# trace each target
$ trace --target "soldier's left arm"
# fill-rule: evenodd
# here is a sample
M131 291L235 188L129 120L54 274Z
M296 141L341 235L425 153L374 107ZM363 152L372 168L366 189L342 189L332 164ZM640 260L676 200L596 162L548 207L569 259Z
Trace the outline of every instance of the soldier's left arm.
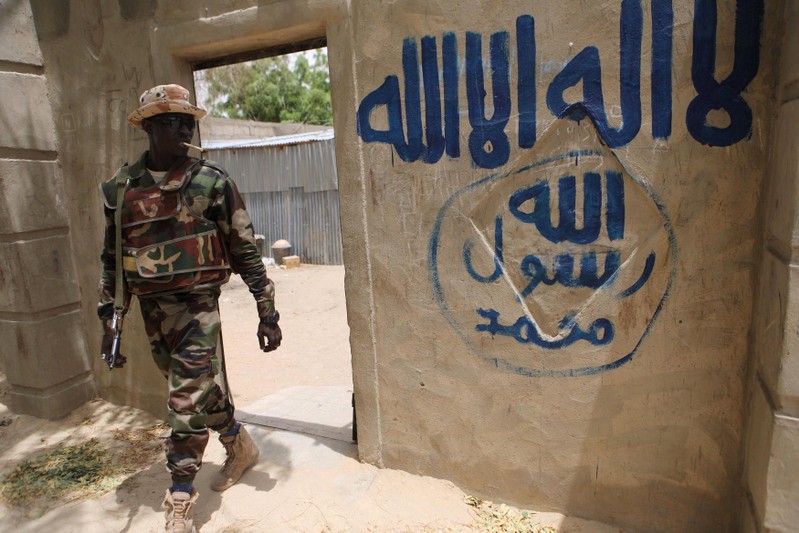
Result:
M219 228L221 238L224 240L233 271L241 276L256 300L259 317L273 316L275 312L275 292L274 283L268 277L259 251L256 245L254 228L242 198L233 180L226 178L220 182L221 193L216 202L214 220Z

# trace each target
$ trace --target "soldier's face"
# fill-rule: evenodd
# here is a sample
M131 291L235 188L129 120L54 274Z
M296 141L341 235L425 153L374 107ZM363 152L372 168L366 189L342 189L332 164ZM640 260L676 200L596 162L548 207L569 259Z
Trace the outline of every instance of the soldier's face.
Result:
M186 155L188 148L183 143L191 142L196 124L194 116L188 114L176 113L169 113L154 116L144 121L143 128L150 135L155 148L160 152L173 155Z

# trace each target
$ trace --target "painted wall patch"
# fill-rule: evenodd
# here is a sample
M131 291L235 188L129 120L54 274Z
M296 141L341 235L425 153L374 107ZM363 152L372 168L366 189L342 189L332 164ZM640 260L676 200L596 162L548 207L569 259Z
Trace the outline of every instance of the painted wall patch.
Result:
M578 104L551 125L538 142L535 159L521 160L511 172L490 175L461 189L448 199L439 213L429 242L429 265L434 294L447 320L469 348L499 368L530 376L584 376L616 368L631 360L659 314L673 284L676 261L676 244L669 218L647 183L629 174L614 153L602 141L595 126Z

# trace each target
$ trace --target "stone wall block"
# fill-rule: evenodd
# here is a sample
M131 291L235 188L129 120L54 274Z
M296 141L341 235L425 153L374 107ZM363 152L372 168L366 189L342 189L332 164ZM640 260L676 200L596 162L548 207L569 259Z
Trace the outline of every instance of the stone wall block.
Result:
M0 92L5 100L0 108L0 147L19 148L49 151L56 151L56 137L45 78L41 76L4 72L0 72Z
M765 200L765 209L767 237L772 248L784 249L792 244L794 248L799 244L799 227L796 223L796 180L799 175L799 101L793 101L781 106L777 117L774 134L775 145L772 153L771 170L768 174L767 194Z
M773 254L768 252L764 255L761 270L759 293L756 312L754 316L754 338L753 349L758 365L758 371L774 400L777 409L790 416L799 416L799 267L785 265L782 261Z
M773 390L778 409L784 414L799 418L799 266L790 266L790 294L788 295L785 321L783 325L784 343L779 364L779 371L778 380Z
M788 303L790 291L789 281L790 273L789 267L779 258L767 251L763 256L758 291L757 306L753 315L754 324L753 329L754 338L753 349L758 371L771 390L775 389L780 378L781 364L784 340L786 333L784 329L786 310Z
M783 97L790 97L792 92L794 96L799 96L799 64L796 60L799 55L799 33L792 27L788 27L782 40L781 50L780 82L787 91ZM785 20L796 22L799 18L799 3L789 0L786 4Z
M770 458L771 442L774 425L774 417L763 390L759 383L755 382L753 386L752 403L750 414L750 425L746 445L746 459L744 475L754 506L755 521L759 524L763 523L767 499L768 471Z
M38 320L22 321L0 321L0 336L3 340L5 348L18 356L6 358L6 376L11 385L21 385L28 388L45 389L62 383L65 378L89 371L89 366L85 356L86 348L79 311L68 313Z
M757 524L753 515L752 512L751 506L745 505L741 512L742 512L742 517L740 526L739 533L759 533Z
M768 499L766 506L765 527L767 531L784 532L795 531L799 522L799 478L796 474L799 463L799 418L776 415L774 422L774 429L771 448L771 459L768 470Z
M33 313L79 302L80 293L73 261L68 234L64 234L38 239L0 244L0 312L19 313Z
M94 384L85 355L86 349L80 312L73 312L39 320L25 321L0 321L0 340L7 351L16 357L5 357L5 372L11 388L9 392L10 406L15 412L51 419L58 419L94 396L95 390Z
M0 3L0 18L3 22L5 28L14 30L0 32L0 60L42 66L42 58L35 31L29 2L23 1L7 1Z
M65 416L78 407L95 396L95 386L91 374L87 373L76 377L67 383L45 390L28 389L19 387L12 388L9 392L9 404L15 413L26 414L46 419L55 420Z
M68 226L61 171L55 161L0 160L0 220L4 220L4 226L0 233L19 233Z

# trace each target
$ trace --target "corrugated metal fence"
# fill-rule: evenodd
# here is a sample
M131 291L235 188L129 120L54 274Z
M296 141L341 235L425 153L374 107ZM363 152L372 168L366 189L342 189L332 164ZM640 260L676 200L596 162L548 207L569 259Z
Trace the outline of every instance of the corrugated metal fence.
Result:
M223 166L234 180L242 194L256 232L265 236L264 255L271 256L271 245L280 238L291 242L293 255L298 255L303 263L335 265L343 263L339 211L338 181L336 171L333 131L256 140L202 142L207 157Z

